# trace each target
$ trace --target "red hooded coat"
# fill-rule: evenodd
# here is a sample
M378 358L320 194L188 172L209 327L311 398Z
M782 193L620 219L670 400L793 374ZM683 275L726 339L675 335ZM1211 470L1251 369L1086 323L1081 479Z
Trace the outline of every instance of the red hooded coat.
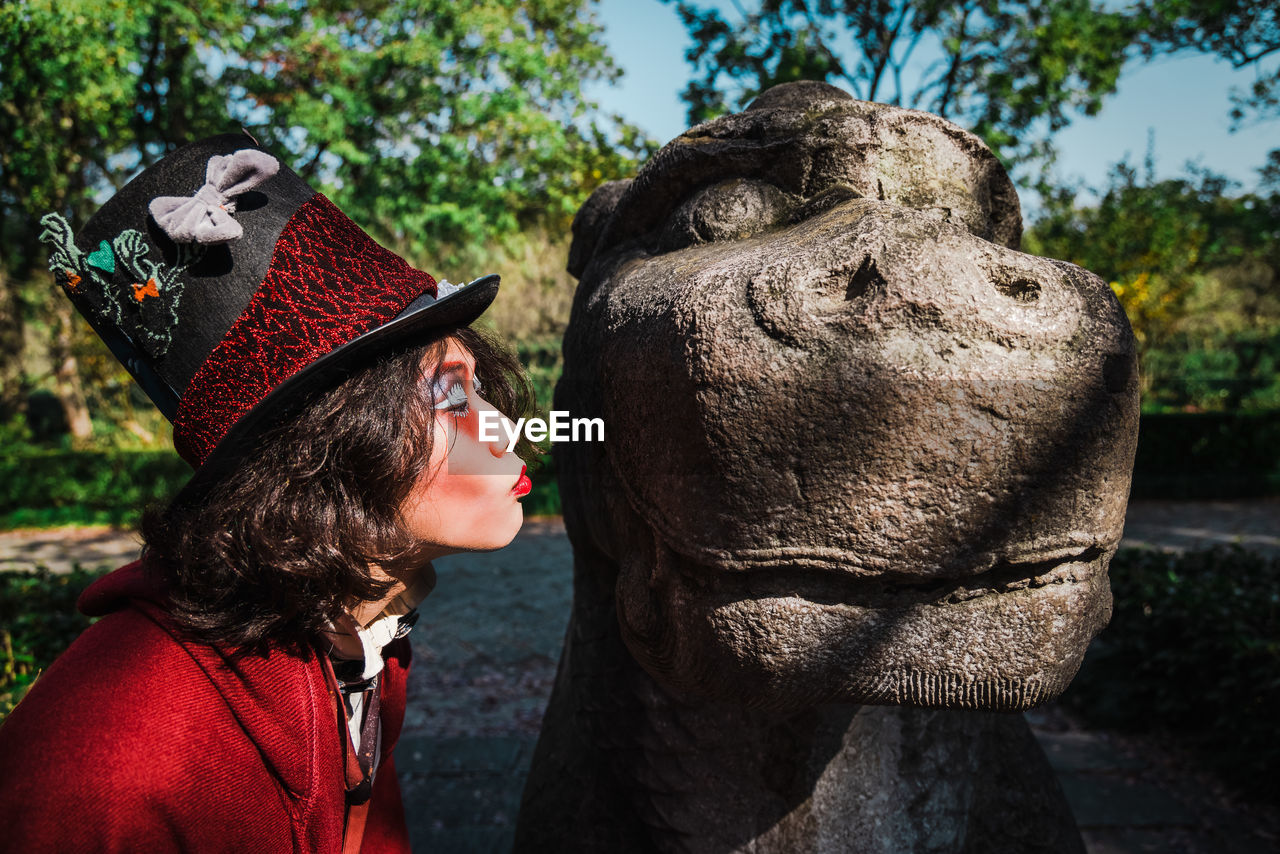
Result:
M278 651L233 662L223 649L187 639L166 616L163 596L134 562L97 581L80 597L80 611L103 618L89 628L42 674L0 729L0 848L28 852L342 852L346 810L344 789L360 779L345 727L340 721L336 683L327 657L311 650L301 659ZM402 726L410 651L406 638L385 647L382 686L382 763L376 775L363 835L362 852L408 852L408 836L391 752Z

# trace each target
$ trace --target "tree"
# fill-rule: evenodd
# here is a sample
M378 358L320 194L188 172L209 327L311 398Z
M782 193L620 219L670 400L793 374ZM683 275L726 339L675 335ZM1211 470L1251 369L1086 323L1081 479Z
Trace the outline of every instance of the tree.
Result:
M1161 0L1142 4L1139 46L1146 57L1166 52L1194 51L1214 54L1227 60L1237 69L1254 66L1259 68L1258 77L1247 92L1233 91L1231 114L1235 130L1251 115L1257 120L1264 121L1280 117L1280 62L1268 70L1261 69L1262 63L1280 53L1280 5L1252 0Z
M845 86L858 98L926 110L971 128L1011 165L1039 161L1046 167L1053 159L1049 135L1067 125L1074 111L1094 115L1115 86L1139 23L1131 10L1112 11L1088 0L1050 0L1046 2L1002 2L998 0L875 0L871 2L824 0L764 0L736 24L730 24L718 10L679 0L675 5L694 42L686 55L696 74L682 96L689 107L689 121L697 122L746 105L756 94L775 84L802 79L822 80ZM917 84L903 84L923 43L926 56L937 56L921 72Z
M301 175L332 187L338 203L360 222L374 224L404 251L423 255L444 242L484 241L494 231L508 233L535 223L564 227L598 181L622 175L652 146L615 117L603 117L580 95L584 82L619 75L600 40L600 29L583 0L536 0L520 3L489 0L461 4L439 0L316 0L308 2L262 2L223 77L235 91L243 91L242 116L248 123L264 107L272 120L252 122L263 140L291 153Z
M1205 169L1189 168L1189 177L1155 181L1152 155L1148 152L1142 180L1126 161L1114 166L1095 205L1081 205L1075 200L1080 188L1061 188L1045 200L1045 213L1024 236L1024 248L1032 253L1065 259L1098 273L1110 282L1134 328L1143 367L1144 389L1149 400L1188 400L1184 392L1167 386L1185 381L1189 365L1201 375L1197 382L1216 381L1216 388L1200 390L1200 404L1214 396L1218 407L1233 409L1260 384L1267 386L1263 361L1273 357L1280 339L1280 193L1229 195L1234 183Z
M45 249L38 241L40 215L53 209L80 223L95 209L95 194L121 186L135 169L185 138L222 127L223 101L195 49L201 39L220 39L219 33L235 26L238 4L225 0L203 3L198 11L178 2L129 3L124 0L29 0L0 6L0 137L8 141L0 151L0 260L0 411L11 412L28 390L22 364L24 329L33 323L46 345L54 386L75 435L86 436L91 426L78 372L75 339L91 333L40 271Z
M629 173L654 144L615 117L604 116L580 94L583 83L619 75L605 51L589 0L476 0L463 4L437 0L208 0L197 5L163 0L30 0L0 5L0 138L14 141L0 150L0 306L9 328L0 330L0 369L6 395L13 393L23 322L49 322L49 313L67 313L65 300L28 286L45 255L37 240L39 215L54 209L79 224L111 190L182 142L243 125L375 235L436 272L450 261L437 255L449 246L470 245L536 225L561 230L596 183Z

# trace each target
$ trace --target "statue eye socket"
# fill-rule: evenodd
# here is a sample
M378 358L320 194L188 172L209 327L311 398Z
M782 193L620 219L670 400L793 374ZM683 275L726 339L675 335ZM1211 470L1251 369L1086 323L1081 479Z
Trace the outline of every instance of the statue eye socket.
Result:
M659 238L658 251L665 252L706 243L750 237L788 220L798 201L775 186L766 182L748 179L731 179L699 190L676 209Z

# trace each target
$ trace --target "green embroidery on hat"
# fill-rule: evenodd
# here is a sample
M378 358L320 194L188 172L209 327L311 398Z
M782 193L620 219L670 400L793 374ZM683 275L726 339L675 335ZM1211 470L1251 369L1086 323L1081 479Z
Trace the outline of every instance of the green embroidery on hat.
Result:
M175 264L170 266L148 259L149 248L142 234L135 230L125 230L111 242L101 241L98 249L86 254L75 245L72 229L63 217L52 212L41 219L42 230L39 239L51 246L49 269L68 293L134 340L154 360L167 354L178 319L177 311L184 288L181 275L204 256L206 247L198 245L177 244ZM133 281L125 287L123 300L110 276L117 270L117 259L120 267Z
M101 240L98 249L90 253L87 257L87 263L109 274L113 274L115 270L115 259L110 246L106 240Z
M91 294L97 300L86 300L90 307L106 321L117 327L122 325L121 308L115 294L100 270L89 265L87 257L75 244L72 229L63 217L55 213L45 214L40 221L43 228L38 239L51 247L49 266L59 284L71 295L81 297Z
M172 333L178 322L177 310L185 287L179 276L205 255L205 247L197 244L176 244L176 263L169 267L146 258L149 249L139 231L129 230L122 233L115 239L114 248L123 268L133 278L132 299L144 321L140 326L140 331L157 356L163 355L170 345Z

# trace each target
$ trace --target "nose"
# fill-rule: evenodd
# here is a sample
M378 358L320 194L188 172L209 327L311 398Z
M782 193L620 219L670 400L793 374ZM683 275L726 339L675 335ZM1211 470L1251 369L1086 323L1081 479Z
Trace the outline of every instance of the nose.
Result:
M499 428L491 433L487 437L482 433L479 440L495 458L501 458L507 454L507 447L510 441L509 437L515 433L515 425L500 411L482 398L479 398L479 410L484 411L489 411L497 414L500 419Z

